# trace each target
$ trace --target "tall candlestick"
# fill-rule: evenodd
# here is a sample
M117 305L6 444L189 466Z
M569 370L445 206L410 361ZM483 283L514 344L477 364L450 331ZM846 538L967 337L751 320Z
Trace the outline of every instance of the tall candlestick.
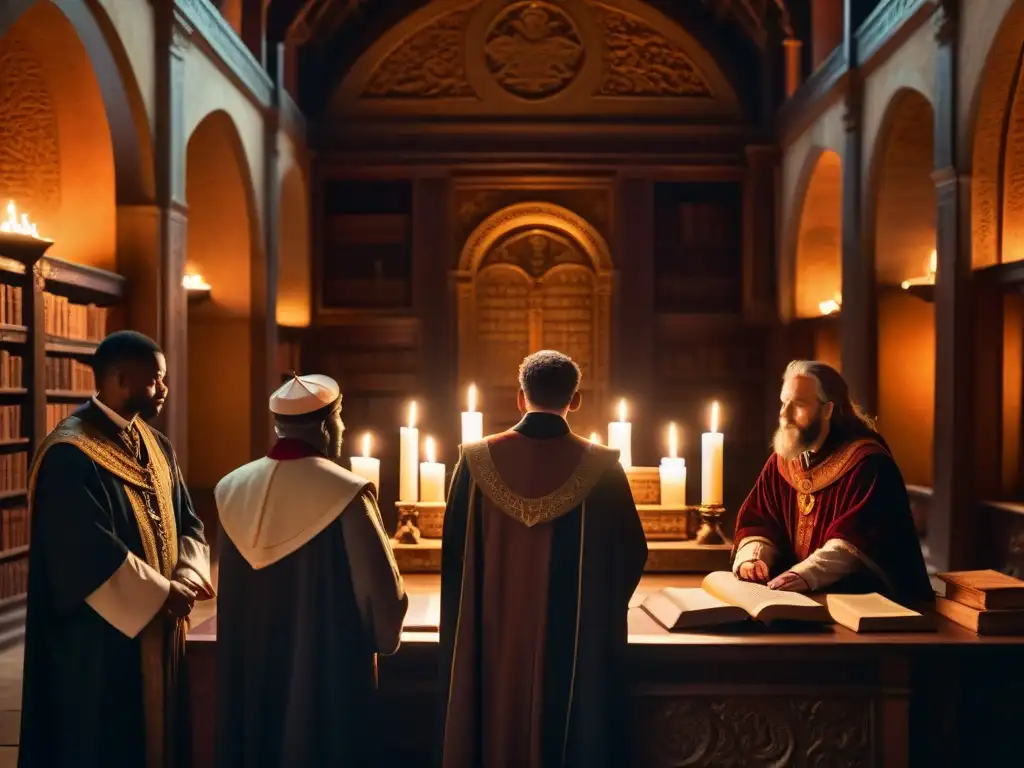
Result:
M723 502L723 434L718 431L719 413L719 405L717 401L712 404L710 426L710 431L702 434L702 443L701 504L705 506L720 506Z
M401 427L400 436L400 478L399 501L412 503L418 501L418 463L419 443L418 430L415 426L416 418L416 402L411 402L409 406L409 419L408 426Z
M371 435L367 433L363 436L362 445L362 456L352 456L350 460L353 473L357 474L373 484L375 492L379 494L379 490L380 460L370 456L371 450Z
M619 403L618 410L619 420L608 424L608 447L620 450L620 463L625 468L632 467L631 448L631 425L626 419L627 413L626 402L623 398Z
M445 502L444 492L445 464L436 462L436 452L434 438L427 436L425 440L425 461L420 464L420 502Z
M659 469L661 493L661 502L662 506L681 507L686 505L686 474L685 459L677 457L678 447L677 429L675 423L670 423L668 432L669 456L662 458Z
M468 389L467 398L467 411L461 413L462 431L462 444L465 445L469 443L481 440L483 436L483 424L482 413L476 411L477 391L475 384L471 384Z

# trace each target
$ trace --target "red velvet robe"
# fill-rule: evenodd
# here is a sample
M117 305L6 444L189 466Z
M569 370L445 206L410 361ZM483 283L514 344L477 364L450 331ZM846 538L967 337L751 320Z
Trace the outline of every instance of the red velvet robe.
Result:
M933 595L911 514L909 501L902 475L884 443L869 437L843 441L829 440L823 448L823 457L806 469L800 459L786 461L775 454L769 459L738 514L735 537L737 546L752 538L769 542L779 553L773 568L773 576L800 562L831 539L841 539L861 560L861 567L840 582L829 587L829 591L877 591L906 600L928 599Z
M624 753L626 729L623 659L626 647L628 602L639 581L647 556L646 541L618 454L572 434L564 420L552 414L529 414L515 429L465 447L454 475L444 522L439 676L442 682L443 768L615 768L630 764Z

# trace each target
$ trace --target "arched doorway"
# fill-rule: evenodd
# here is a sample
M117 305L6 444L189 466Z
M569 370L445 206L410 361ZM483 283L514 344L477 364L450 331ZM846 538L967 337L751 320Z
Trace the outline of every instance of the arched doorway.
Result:
M309 326L311 317L311 282L309 209L306 182L302 169L296 164L291 164L282 177L279 207L278 248L279 260L277 306L277 321L280 326L295 328Z
M481 392L486 431L496 431L513 425L519 419L515 400L518 365L526 355L543 348L555 348L571 356L581 367L583 406L573 418L574 426L580 433L610 421L608 407L610 324L612 274L609 248L602 237L590 224L567 209L548 203L525 203L506 207L488 218L473 231L462 250L458 273L459 374L462 385L475 382Z
M908 485L932 486L932 452L921 448L932 444L934 425L935 313L927 291L907 290L901 286L926 279L934 268L936 192L932 177L934 112L930 103L921 93L907 89L894 94L884 118L874 154L869 215L873 210L873 239L877 287L878 341L877 417L879 427L887 439Z
M227 473L253 458L252 392L253 338L251 323L252 265L259 250L251 183L241 142L232 119L220 110L205 117L190 137L187 152L186 194L189 212L186 272L200 275L211 287L209 300L190 306L188 321L188 412L189 484L195 495L208 502L212 488Z

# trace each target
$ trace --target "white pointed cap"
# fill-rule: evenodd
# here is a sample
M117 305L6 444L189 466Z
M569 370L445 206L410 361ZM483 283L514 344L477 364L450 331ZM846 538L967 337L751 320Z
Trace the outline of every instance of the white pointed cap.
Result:
M284 416L300 416L310 414L334 403L340 396L340 386L330 377L317 374L300 376L295 375L271 395L269 405L271 413Z

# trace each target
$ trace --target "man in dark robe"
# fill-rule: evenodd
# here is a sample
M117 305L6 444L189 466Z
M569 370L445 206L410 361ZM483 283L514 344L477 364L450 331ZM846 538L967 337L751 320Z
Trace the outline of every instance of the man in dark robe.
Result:
M898 600L910 602L930 599L933 594L916 534L903 478L884 440L871 421L851 399L847 385L838 372L821 362L794 361L787 367L783 380L779 426L774 438L774 455L769 459L737 516L733 570L740 578L768 584L771 588L798 591L878 591Z
M233 471L218 484L215 493L222 528L217 625L217 691L216 764L218 768L283 768L287 766L369 766L376 761L366 735L376 682L376 655L396 652L408 601L381 519L373 485L338 464L344 427L340 416L341 396L337 382L324 375L295 376L270 397L278 439L267 456Z
M565 418L580 406L579 369L571 359L556 351L540 351L526 358L520 366L518 404L525 417L511 430L462 447L449 492L443 531L439 676L442 684L443 768L602 768L628 765L624 675L628 603L639 582L647 557L646 540L618 453L573 434Z
M175 768L188 765L191 749L183 663L186 621L195 600L214 597L209 572L209 551L168 439L145 423L159 413L167 396L165 358L153 341L132 331L111 334L97 347L93 362L99 394L56 427L41 445L31 469L28 490L32 522L19 767L26 768Z

